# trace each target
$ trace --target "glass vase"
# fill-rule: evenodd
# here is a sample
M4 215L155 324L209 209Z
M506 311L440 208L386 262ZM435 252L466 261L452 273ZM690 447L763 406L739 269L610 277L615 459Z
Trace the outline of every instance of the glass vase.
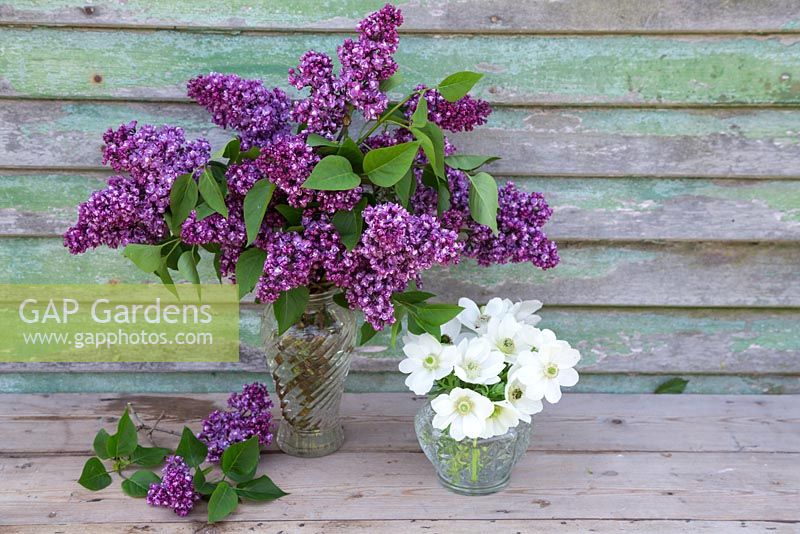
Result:
M300 319L280 336L272 305L266 307L262 318L261 333L269 369L273 377L282 413L275 441L281 450L294 456L317 457L332 453L340 448L345 438L339 413L345 381L350 367L356 331L355 313L332 302L334 288L311 293L306 310Z
M513 467L525 453L530 440L533 424L521 422L505 434L488 438L466 439L457 441L450 437L448 432L434 428L432 422L435 413L429 402L420 409L415 418L415 429L418 440L424 452L433 465L440 481L446 488L456 493L466 495L483 495L497 492L506 487L509 483Z

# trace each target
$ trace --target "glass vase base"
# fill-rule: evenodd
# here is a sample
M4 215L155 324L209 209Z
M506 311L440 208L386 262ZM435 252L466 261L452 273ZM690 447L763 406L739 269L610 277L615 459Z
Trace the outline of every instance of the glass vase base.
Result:
M276 440L278 447L285 453L293 456L309 458L326 456L335 452L340 449L344 441L344 434L343 427L339 424L333 425L323 430L312 430L312 431L296 429L283 419L279 424Z
M468 486L456 485L441 476L437 474L437 477L442 486L454 493L461 495L472 496L489 495L500 491L504 489L509 485L510 477L508 477L498 483L488 486Z

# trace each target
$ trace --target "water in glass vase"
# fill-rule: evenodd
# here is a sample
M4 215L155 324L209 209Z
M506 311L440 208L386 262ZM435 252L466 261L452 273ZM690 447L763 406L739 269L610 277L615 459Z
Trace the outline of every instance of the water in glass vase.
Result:
M261 334L265 347L267 363L274 380L281 407L282 417L278 427L276 441L281 450L292 455L304 457L317 457L332 453L340 448L344 440L344 434L339 414L340 403L351 361L356 331L355 313L332 302L335 288L311 293L306 311L296 323L280 336L272 306L267 306L262 317Z
M525 453L531 437L532 424L521 421L516 427L510 428L507 433L489 438L466 439L457 441L450 437L449 433L433 427L434 410L428 402L415 416L415 429L418 440L424 452L433 465L440 481L448 490L465 495L481 495L494 493L503 489L509 484L513 467Z

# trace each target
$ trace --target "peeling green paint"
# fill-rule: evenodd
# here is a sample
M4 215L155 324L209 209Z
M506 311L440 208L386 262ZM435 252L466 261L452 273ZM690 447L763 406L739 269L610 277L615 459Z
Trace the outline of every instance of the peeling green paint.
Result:
M799 103L800 93L800 44L789 38L685 38L645 36L576 37L566 36L429 36L405 35L396 58L406 79L406 90L414 83L434 84L453 71L468 69L482 71L489 76L477 87L477 95L501 102L620 102L729 104L734 103ZM286 72L306 49L313 48L333 55L343 35L206 33L163 31L142 32L37 28L31 29L3 29L5 41L0 53L0 71L9 93L23 96L126 97L162 96L183 97L186 80L197 73L213 70L263 78L271 85L286 86Z

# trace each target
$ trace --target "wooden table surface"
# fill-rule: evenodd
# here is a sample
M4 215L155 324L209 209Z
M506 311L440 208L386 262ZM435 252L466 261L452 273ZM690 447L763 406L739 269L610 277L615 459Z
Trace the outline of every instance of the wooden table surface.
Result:
M165 410L164 428L178 429L185 423L196 429L201 418L216 407L223 407L225 395L179 395L60 394L56 395L0 395L0 533L59 532L103 533L124 532L187 532L351 533L548 532L630 532L779 533L800 532L800 396L569 395L536 417L530 450L516 468L507 491L484 497L458 497L439 486L432 467L418 448L411 419L424 401L406 394L347 394L343 402L347 439L341 451L321 459L297 459L269 449L262 457L260 472L266 472L290 495L269 504L241 505L231 520L211 527L204 524L206 505L201 503L186 519L122 495L118 482L98 493L86 491L75 482L90 451L93 434L101 427L112 428L128 401L143 418L152 420ZM158 445L175 445L171 435L157 435Z

